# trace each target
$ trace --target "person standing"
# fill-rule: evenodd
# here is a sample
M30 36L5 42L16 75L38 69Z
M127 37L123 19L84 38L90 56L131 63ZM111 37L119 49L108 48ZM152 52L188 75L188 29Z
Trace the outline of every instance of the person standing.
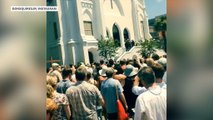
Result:
M62 72L63 80L60 81L57 86L57 92L65 94L66 90L71 86L75 84L76 83L72 82L71 81L72 70L67 68L65 68Z
M58 93L56 90L57 86L57 78L52 76L48 76L50 77L47 77L47 97L52 99L58 106L58 109L53 112L53 114L52 119L55 120L69 120L71 115L69 104L67 97L65 94Z
M59 64L57 63L53 63L52 65L52 69L53 70L49 71L48 75L52 75L57 77L57 82L61 81L63 79L61 73L61 68Z
M98 119L97 112L97 106L101 104L102 105L104 105L104 101L100 92L97 87L85 81L86 79L86 75L87 71L85 67L83 66L78 67L75 74L76 75L77 83L73 86L67 89L66 94L70 103L71 108L72 116L71 115L72 120L96 120Z
M50 98L46 98L46 120L51 120L54 118L52 116L54 111L58 109L58 107L56 103Z
M126 51L129 51L130 50L132 46L131 47L132 44L130 40L131 39L127 39L126 44L125 42Z
M130 62L126 67L126 69L124 71L124 75L126 76L125 81L125 85L123 86L125 98L126 98L128 106L129 110L128 108L129 117L131 117L131 119L134 115L133 107L134 109L135 107L135 103L138 96L133 93L132 90L133 85L134 81L134 79L136 76L138 72L138 68L134 68L136 67L132 66L132 62Z
M131 40L132 47L136 46L135 45L135 41L133 40Z
M116 89L118 89L118 91L119 97L121 101L124 105L124 107L127 111L128 107L125 99L125 97L123 93L123 89L119 81L114 79L113 80L114 70L113 68L108 68L106 72L107 79L106 80L102 82L101 87L101 92L105 101L105 105L107 114L107 118L110 120L114 120L118 119L117 112L117 103L116 105L117 98L116 93Z
M162 78L164 74L165 71L162 65L158 63L155 63L152 67L153 70L156 78L156 82L158 86L159 85L161 88L166 89L167 87L166 83L164 82ZM139 86L139 81L137 76L134 81L134 84L132 88L132 92L136 95L139 95L147 90L145 87L143 87Z
M154 72L151 67L145 67L138 72L138 76L142 83L145 87L148 90L139 95L136 101L135 109L135 113L134 120L143 120L141 119L150 120L165 120L167 119L166 114L166 89L160 88L160 86L155 83L155 77Z

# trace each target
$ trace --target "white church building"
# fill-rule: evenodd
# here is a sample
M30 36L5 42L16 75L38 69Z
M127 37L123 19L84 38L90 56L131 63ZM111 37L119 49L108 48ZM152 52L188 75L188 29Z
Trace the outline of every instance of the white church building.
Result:
M127 53L125 49L125 40L127 39L134 40L136 44L138 40L148 39L152 37L149 32L148 19L147 14L145 10L145 5L144 0L48 0L48 6L58 6L58 12L48 12L47 15L47 61L51 57L56 60L60 60L60 64L64 64L67 65L72 64L76 64L79 62L83 62L87 63L94 62L99 62L100 58L97 45L98 41L101 37L110 37L114 39L114 41L118 43L120 47L118 49L116 58L118 59L126 54L132 54L133 50Z

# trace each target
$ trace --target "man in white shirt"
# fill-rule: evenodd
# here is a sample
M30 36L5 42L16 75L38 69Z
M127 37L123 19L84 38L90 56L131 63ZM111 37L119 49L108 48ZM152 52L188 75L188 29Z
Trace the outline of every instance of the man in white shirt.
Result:
M154 63L152 67L153 70L156 78L156 82L158 86L159 85L161 88L166 89L167 87L166 83L164 82L162 78L163 78L165 71L164 67L160 64L158 63ZM140 78L136 77L132 88L132 92L136 95L139 95L147 90L145 87L141 87L137 86L139 85L139 79Z
M155 76L153 71L151 67L146 67L139 71L138 76L138 77L147 90L148 91L146 91L139 95L136 101L135 109L135 113L134 120L166 120L166 89L159 88L161 87L155 83Z
M158 63L155 63L152 67L153 70L156 78L156 82L161 88L166 89L167 87L166 83L162 80L164 79L162 79L165 73L165 69L164 66Z

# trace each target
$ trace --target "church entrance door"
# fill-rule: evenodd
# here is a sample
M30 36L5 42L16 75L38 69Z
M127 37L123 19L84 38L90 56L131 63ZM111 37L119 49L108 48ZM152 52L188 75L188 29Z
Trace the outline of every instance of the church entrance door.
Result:
M90 64L94 62L94 60L93 53L89 51L88 53L89 55L89 60Z

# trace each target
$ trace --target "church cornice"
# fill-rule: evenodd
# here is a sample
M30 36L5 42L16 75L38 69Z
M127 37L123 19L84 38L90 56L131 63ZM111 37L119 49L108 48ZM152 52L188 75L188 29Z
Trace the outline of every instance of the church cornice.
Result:
M94 36L84 36L83 39L83 44L87 46L96 45L98 42L95 38Z
M91 40L85 39L83 39L83 45L86 46L97 46L98 41L95 39Z

